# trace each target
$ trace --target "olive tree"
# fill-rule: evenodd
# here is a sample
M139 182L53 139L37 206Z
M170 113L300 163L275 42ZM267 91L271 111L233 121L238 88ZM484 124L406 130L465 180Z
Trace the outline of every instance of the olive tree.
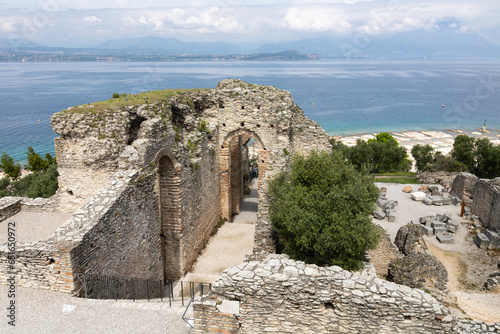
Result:
M338 153L312 152L308 158L296 154L292 160L289 173L282 172L270 182L270 215L273 226L283 247L283 251L295 259L320 265L337 265L349 270L356 270L360 268L366 251L375 247L379 238L379 231L371 221L371 213L374 208L374 204L379 192L371 176L366 171L358 171Z

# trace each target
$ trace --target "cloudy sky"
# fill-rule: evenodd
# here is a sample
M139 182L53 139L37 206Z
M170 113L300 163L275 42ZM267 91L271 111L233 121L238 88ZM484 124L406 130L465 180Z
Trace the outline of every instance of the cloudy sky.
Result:
M354 35L358 32L370 34L391 34L397 32L424 29L435 29L439 23L445 22L449 25L457 25L462 32L474 31L500 46L500 0L318 0L314 1L296 0L289 1L277 0L196 0L192 1L160 0L0 0L0 38L23 38L51 46L93 46L109 39L151 36L174 37L184 41L226 41L236 43L293 40L309 37L323 36Z

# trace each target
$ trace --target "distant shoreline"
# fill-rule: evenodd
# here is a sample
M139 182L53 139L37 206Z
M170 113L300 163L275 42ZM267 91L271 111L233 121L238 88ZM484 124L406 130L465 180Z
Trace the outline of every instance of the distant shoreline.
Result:
M453 149L454 138L458 135L463 134L477 138L487 138L495 145L500 145L500 130L487 127L483 134L482 129L467 130L461 129L447 129L439 131L433 130L428 131L424 130L412 131L412 130L397 132L385 131L392 135L401 146L406 148L409 153L412 147L418 144L424 145L428 144L436 150L442 152L443 154L447 154ZM366 140L375 138L375 133L359 133L359 134L334 136L329 137L339 140L344 144L348 146L355 146L357 139Z

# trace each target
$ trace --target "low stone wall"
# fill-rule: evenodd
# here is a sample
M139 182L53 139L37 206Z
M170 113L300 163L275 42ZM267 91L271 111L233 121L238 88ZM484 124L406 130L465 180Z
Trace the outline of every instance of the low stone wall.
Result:
M445 187L446 188L450 189L453 181L459 173L457 172L431 172L425 171L423 172L419 172L417 176L417 179L421 182L430 184L439 183Z
M195 332L210 333L222 332L231 333L465 333L470 329L475 333L500 332L500 324L487 324L478 322L460 321L451 315L450 311L428 293L369 276L359 276L336 266L324 268L289 259L286 255L269 255L265 260L258 262L248 262L225 270L221 278L216 281L209 295L196 303L194 307ZM229 310L222 307L225 301L240 302L237 306L232 306Z
M14 215L20 211L21 209L21 199L16 197L5 197L0 199L0 222Z

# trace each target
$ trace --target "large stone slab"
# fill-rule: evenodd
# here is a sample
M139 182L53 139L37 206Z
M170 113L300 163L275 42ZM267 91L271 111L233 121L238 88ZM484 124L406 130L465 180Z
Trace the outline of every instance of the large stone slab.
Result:
M453 236L444 234L442 235L437 235L436 237L439 242L445 244L454 244L454 240Z
M433 236L434 234L434 229L432 227L428 226L422 226L422 228L424 235L429 236Z
M433 203L433 201L431 197L427 197L423 199L422 202L423 203L426 205L432 205Z
M489 245L489 240L487 236L483 233L478 233L475 238L475 242L477 246L483 249L487 249Z
M382 220L386 217L386 213L381 209L376 209L378 210L373 211L373 216L377 219Z
M421 200L425 199L426 195L424 192L417 192L419 191L411 193L411 198L414 200L419 201L423 201Z
M442 228L446 227L446 224L440 221L435 220L431 222L431 227L435 228L440 227L438 228Z
M445 227L434 227L434 234L437 235L443 234L447 233L447 228Z
M489 249L500 249L500 235L494 231L487 229L484 233L489 240L488 250Z

